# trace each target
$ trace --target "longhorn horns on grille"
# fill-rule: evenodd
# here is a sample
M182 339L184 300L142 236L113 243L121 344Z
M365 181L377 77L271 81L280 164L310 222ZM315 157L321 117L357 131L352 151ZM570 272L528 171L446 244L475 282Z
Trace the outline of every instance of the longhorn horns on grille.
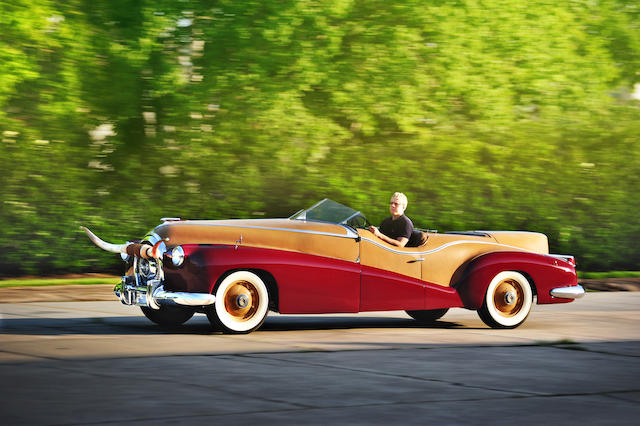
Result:
M106 251L117 253L122 253L147 259L153 257L159 257L163 254L161 250L156 250L156 246L151 246L147 244L134 243L114 244L103 241L87 228L83 226L81 228L87 235L95 245Z

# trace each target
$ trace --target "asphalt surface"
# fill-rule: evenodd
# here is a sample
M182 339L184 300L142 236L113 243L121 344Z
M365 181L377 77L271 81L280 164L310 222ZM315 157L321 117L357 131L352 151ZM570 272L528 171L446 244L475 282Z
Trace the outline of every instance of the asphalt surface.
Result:
M569 425L638 424L640 405L640 292L589 293L586 297L571 304L536 306L524 325L514 330L492 330L483 325L475 313L455 308L433 326L418 326L402 312L349 315L270 316L261 330L248 335L230 336L212 332L204 316L196 316L181 328L162 329L147 321L138 310L115 302L56 302L0 303L0 423L8 425L29 425L284 424L435 424L494 425L565 424Z

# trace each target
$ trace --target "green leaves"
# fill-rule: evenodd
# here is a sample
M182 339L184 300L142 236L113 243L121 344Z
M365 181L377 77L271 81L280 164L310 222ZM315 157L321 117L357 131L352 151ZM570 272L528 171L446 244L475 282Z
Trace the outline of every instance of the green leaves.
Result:
M631 268L640 258L635 242L639 236L639 101L631 97L640 60L639 7L624 1L551 4L546 0L518 1L395 2L338 0L319 2L313 0L244 2L99 0L90 2L0 2L0 166L4 172L0 193L0 250L8 254L0 260L0 275L118 269L118 260L96 252L77 230L79 223L94 227L106 238L122 241L140 236L165 216L204 218L286 216L326 196L361 210L376 224L387 214L387 198L398 189L410 196L407 213L418 227L434 229L526 229L548 233L553 251L575 254L582 268Z

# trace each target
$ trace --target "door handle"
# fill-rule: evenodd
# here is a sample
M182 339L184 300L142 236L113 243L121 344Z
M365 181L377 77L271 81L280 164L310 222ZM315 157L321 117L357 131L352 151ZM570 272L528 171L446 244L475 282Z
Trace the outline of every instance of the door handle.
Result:
M412 263L421 262L425 260L424 258L416 258L418 259L413 259L408 261L407 263Z

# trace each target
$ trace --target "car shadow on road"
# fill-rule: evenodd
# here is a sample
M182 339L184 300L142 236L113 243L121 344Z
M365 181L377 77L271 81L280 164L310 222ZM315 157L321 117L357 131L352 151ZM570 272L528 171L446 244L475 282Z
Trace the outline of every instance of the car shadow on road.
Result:
M200 335L223 334L215 329L214 331L204 315L197 315L182 326L159 326L142 317L104 317L92 318L88 317L68 318L0 318L0 335L41 335L46 336L87 334L106 335L149 335L164 334L187 335ZM258 332L278 332L312 330L368 329L455 329L460 328L469 329L469 327L458 323L440 320L430 324L421 324L414 320L406 318L342 316L320 317L312 315L306 316L269 316Z
M454 322L449 322L441 320L428 324L422 324L412 319L398 318L343 316L321 317L309 315L311 316L297 316L293 317L281 316L268 318L260 329L260 331L288 331L311 330L327 330L363 328L367 329L378 328L399 328L403 329L412 328L444 329L461 328L467 328L462 325Z

